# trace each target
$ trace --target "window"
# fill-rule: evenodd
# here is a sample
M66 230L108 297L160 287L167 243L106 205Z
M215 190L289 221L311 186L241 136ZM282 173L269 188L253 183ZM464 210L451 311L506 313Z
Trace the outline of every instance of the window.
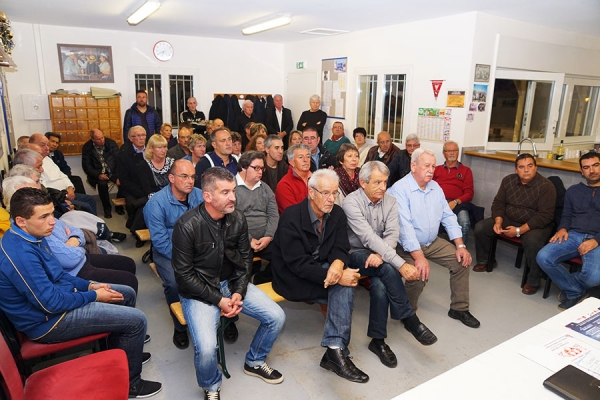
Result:
M179 128L179 117L180 113L186 110L187 102L187 98L193 97L193 75L168 75L168 85L163 83L167 75L155 74L135 74L135 80L136 90L145 90L148 96L148 104L155 108L162 117L163 122L170 122L174 128ZM163 104L163 97L170 99L169 104ZM164 95L162 89L163 87L167 88Z
M579 142L586 141L593 142L592 134L598 111L598 106L600 87L600 82L575 78L566 78L563 90L561 109L561 116L556 133L558 140L563 139L567 142Z
M358 75L358 82L357 120L356 125L366 128L368 138L374 139L377 133L381 131L387 131L394 142L402 142L403 117L406 80L406 74L378 74Z

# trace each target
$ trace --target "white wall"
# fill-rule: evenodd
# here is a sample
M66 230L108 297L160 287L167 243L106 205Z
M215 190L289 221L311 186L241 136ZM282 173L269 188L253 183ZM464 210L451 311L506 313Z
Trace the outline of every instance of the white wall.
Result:
M280 44L170 35L139 33L30 24L12 21L16 49L12 53L18 70L7 70L8 89L12 107L15 136L29 135L35 132L45 132L51 130L50 120L26 121L23 116L23 108L21 98L23 94L48 94L60 88L89 92L90 85L115 89L123 94L121 101L122 115L135 101L134 73L139 72L194 74L194 93L199 103L199 107L207 116L215 93L282 93L284 84L283 65L284 46ZM60 83L60 67L57 50L57 43L70 44L91 44L112 46L114 83ZM167 40L174 46L174 56L169 62L161 62L155 59L152 53L153 46L159 40ZM69 157L68 161L77 171L80 161L80 157Z

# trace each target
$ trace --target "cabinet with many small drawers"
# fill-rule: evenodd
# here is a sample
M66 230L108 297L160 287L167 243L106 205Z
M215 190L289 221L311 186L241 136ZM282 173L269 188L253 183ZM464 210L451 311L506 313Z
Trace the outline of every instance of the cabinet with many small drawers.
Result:
M96 99L90 95L66 95L50 94L49 101L53 132L60 134L61 138L60 150L66 155L74 155L81 154L81 148L90 138L90 131L97 128L101 130L107 138L115 140L120 146L123 140L120 101L119 97L108 99Z

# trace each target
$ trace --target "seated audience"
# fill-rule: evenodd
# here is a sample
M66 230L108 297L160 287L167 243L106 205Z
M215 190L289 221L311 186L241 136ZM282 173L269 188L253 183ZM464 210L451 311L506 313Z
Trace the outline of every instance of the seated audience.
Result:
M232 156L238 161L242 153L242 139L241 135L237 132L231 132L232 142Z
M471 201L474 195L473 177L471 169L458 161L458 157L460 151L457 143L453 141L446 141L443 146L443 155L446 161L441 165L436 166L434 173L433 178L441 187L451 210L457 215L457 219L462 231L463 242L467 244L471 223L471 214L475 214L474 207Z
M288 140L288 148L296 144L301 144L303 143L302 132L298 130L295 130L290 133Z
M149 198L155 193L169 184L168 173L172 166L175 160L167 155L167 141L160 135L153 135L148 142L144 153L145 163L138 164L138 172L140 176L141 185L145 195Z
M309 127L304 129L302 134L303 138L303 143L309 147L311 155L311 165L310 169L312 173L317 170L326 168L333 169L337 164L335 157L320 144L320 138L315 127Z
M472 258L462 240L462 232L454 214L450 209L441 188L432 179L435 166L435 156L432 150L417 149L412 153L411 173L388 189L388 193L396 198L399 208L400 238L395 252L407 262L418 269L419 279L406 281L405 286L412 308L416 311L418 307L418 300L428 280L430 271L430 260L449 270L450 276L451 302L448 317L458 320L470 328L478 328L481 324L469 311L469 268ZM438 237L440 222L444 227L455 246L444 239Z
M368 145L366 142L366 136L367 134L365 128L358 127L353 130L353 137L357 148L359 153L359 161L358 166L360 167L364 164L369 150L372 146Z
M76 193L86 194L84 185L81 177L72 175L71 169L66 160L63 153L59 149L61 139L61 135L53 132L46 132L45 135L48 140L48 144L50 152L48 156L71 181L75 188Z
M29 143L30 136L20 136L17 140L17 150L22 150L20 149L25 148L23 146Z
M320 346L327 348L319 366L335 373L341 377L353 382L366 383L369 379L368 375L356 367L349 356L349 347L354 299L354 289L360 277L358 270L345 267L350 263L347 219L342 209L334 203L335 194L338 190L338 177L332 170L318 170L310 177L308 196L298 204L290 205L281 216L273 245L272 265L273 269L273 289L289 301L316 302L328 305L323 338Z
M600 156L597 152L591 151L581 156L579 160L581 172L586 182L581 182L568 188L565 195L562 216L557 232L550 238L550 242L537 254L537 261L540 267L561 290L558 309L565 310L577 304L589 296L588 289L600 285L600 249L598 245L600 241L600 197L595 197L596 190L600 187ZM572 273L560 263L575 257L581 257L582 267L580 271Z
M346 143L350 143L350 140L345 136L343 122L337 121L333 124L332 131L332 138L328 139L323 143L323 147L331 154L335 156L338 152L342 144Z
M229 171L234 175L237 173L237 161L232 155L232 139L231 132L225 127L216 129L215 129L211 135L211 139L214 151L206 154L196 165L196 175L198 178L195 183L196 187L200 188L202 174L209 168L215 166L226 168Z
M174 324L173 343L178 349L185 349L190 345L186 326L180 323L170 309L170 305L180 301L177 283L175 279L172 264L172 234L175 223L185 212L198 206L203 200L201 190L194 187L195 171L190 162L184 159L175 161L168 175L169 185L163 188L150 198L144 208L144 217L146 225L149 229L152 242L152 251L153 259L162 282L166 302Z
M245 374L259 378L270 384L280 384L285 377L266 363L266 359L284 324L286 313L261 290L248 281L252 262L252 254L248 237L246 221L241 211L235 209L235 178L226 168L208 168L202 177L203 203L182 215L175 225L173 232L172 264L178 286L183 311L194 346L194 362L198 384L205 392L205 398L219 399L222 374L218 367L216 330L221 314L229 318L237 316L240 312L258 320L259 325L246 354L243 370ZM199 247L198 243L214 242L214 246Z
M50 251L45 238L51 234L55 224L52 200L39 189L23 188L16 191L11 200L10 209L14 225L2 238L2 251L0 255L0 286L3 292L3 300L0 307L18 331L22 332L28 337L41 343L53 343L71 340L94 334L109 332L108 347L125 350L129 366L129 398L144 398L158 393L162 388L162 384L141 379L142 363L150 359L150 353L143 353L147 322L144 313L135 308L136 298L134 290L127 286L93 282L74 277L65 272Z
M380 161L387 165L389 165L400 150L396 145L392 143L391 137L388 132L382 131L377 136L377 145L370 148L368 152L366 157L365 162L370 161ZM391 170L390 173L394 173Z
M339 178L339 194L336 198L336 204L341 206L346 196L360 188L359 178L360 168L357 166L359 157L357 148L353 144L347 143L341 144L341 146L336 156L338 167L334 169Z
M82 167L87 176L87 180L93 187L97 187L99 196L103 206L105 218L112 218L112 207L109 195L109 182L116 184L118 180L117 173L117 159L119 151L118 144L113 140L105 137L104 133L98 129L94 129L90 131L90 140L85 143L82 147Z
M366 163L360 171L360 188L347 196L342 207L348 219L348 235L351 248L349 267L357 269L362 276L367 276L371 279L369 321L367 335L372 338L367 348L379 357L381 362L389 368L397 367L397 359L393 352L385 342L387 331L388 308L392 319L400 320L408 331L423 345L431 345L437 341L436 337L418 318L409 303L402 278L409 280L419 279L419 274L416 268L403 260L395 251L400 233L398 218L398 203L394 197L386 193L386 184L389 171L385 164L375 161Z
M271 189L261 181L264 169L264 153L256 151L243 153L237 165L238 171L236 178L237 187L236 192L236 209L240 210L245 215L248 226L248 234L253 257L259 257L265 260L271 261L271 244L276 230L279 217L275 197ZM270 263L263 271L253 270L250 276L254 276L253 283L258 284L272 281Z
M554 224L554 213L556 201L556 190L553 184L548 179L537 173L537 162L532 155L524 153L517 156L515 163L515 174L508 175L502 181L491 207L492 217L479 222L475 227L476 253L477 263L472 270L479 272L486 271L492 239L497 235L501 234L513 238L520 238L523 247L525 260L529 268L526 282L522 289L522 294L531 295L536 293L540 284L541 271L535 257L548 241L551 235Z
M290 146L287 152L288 160L290 166L287 173L279 182L276 188L275 195L279 213L280 214L291 205L299 203L308 196L308 180L311 176L310 165L310 151L308 146L303 144Z
M274 193L278 183L288 171L289 167L287 160L283 161L284 149L283 139L276 135L269 135L265 141L265 171L262 177L262 181L266 183Z
M178 144L173 147L168 149L167 156L175 160L180 159L191 153L188 147L188 143L191 136L193 132L193 129L190 123L185 122L180 124L177 138Z
M190 150L190 154L182 158L189 161L190 161L194 167L198 162L206 153L206 140L203 135L199 134L193 134L189 141L188 147Z
M160 130L160 134L167 140L168 145L168 149L175 147L178 143L177 139L172 135L172 125L168 123L163 123L161 126Z
M255 151L264 152L265 148L264 143L267 137L267 135L266 134L262 132L258 132L253 136L245 150L246 152L249 151Z

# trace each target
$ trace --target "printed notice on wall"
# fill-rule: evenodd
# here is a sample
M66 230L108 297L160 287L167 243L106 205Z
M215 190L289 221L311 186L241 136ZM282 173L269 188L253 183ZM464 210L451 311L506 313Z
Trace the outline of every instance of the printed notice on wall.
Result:
M451 109L419 108L418 110L417 133L418 137L423 140L442 142L444 142L450 139L451 117Z
M345 119L345 105L347 86L347 58L335 58L331 59L322 59L321 91L321 109L329 115L327 117Z

